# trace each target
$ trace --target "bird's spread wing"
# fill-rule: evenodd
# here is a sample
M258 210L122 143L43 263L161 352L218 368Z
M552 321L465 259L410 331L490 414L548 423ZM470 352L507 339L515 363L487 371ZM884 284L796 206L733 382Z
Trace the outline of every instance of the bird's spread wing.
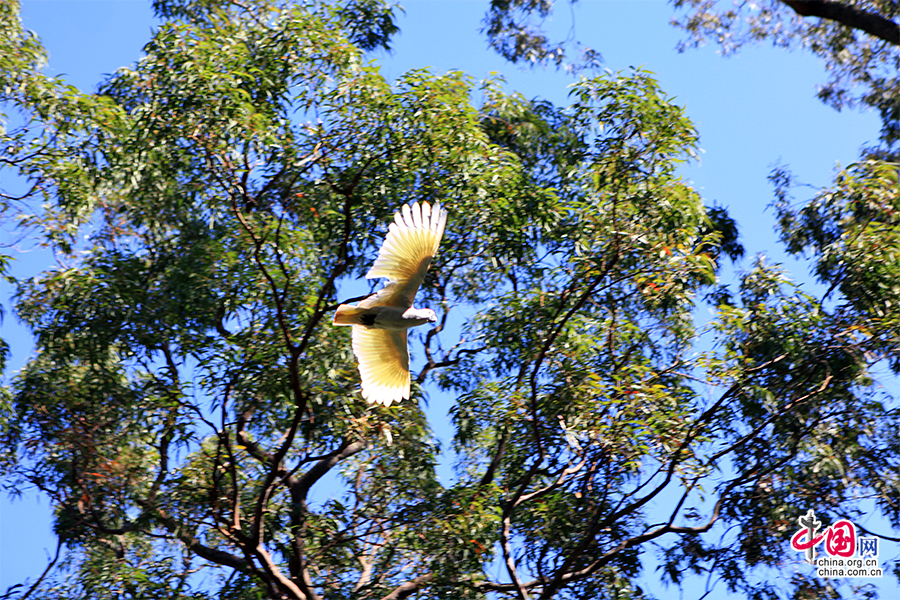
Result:
M360 308L383 305L405 308L412 306L415 295L424 278L431 261L437 250L445 228L447 214L437 202L433 208L426 202L403 206L401 212L395 214L394 222L390 224L388 234L373 265L365 278L386 277L390 282L374 296L359 303Z
M358 360L362 386L362 396L370 403L377 403L389 406L392 402L410 398L409 356L407 346L407 330L370 329L360 325L354 325L352 329L352 348Z

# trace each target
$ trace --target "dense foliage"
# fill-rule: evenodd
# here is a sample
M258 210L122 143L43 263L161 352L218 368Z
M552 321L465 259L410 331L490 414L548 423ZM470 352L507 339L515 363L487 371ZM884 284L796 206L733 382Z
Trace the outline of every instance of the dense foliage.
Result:
M805 295L781 270L758 260L733 293L716 282L722 261L742 255L735 226L722 208L708 208L675 171L695 154L696 132L681 110L640 70L580 80L565 109L507 93L494 81L477 86L463 74L412 71L390 85L360 50L388 44L395 28L390 7L374 1L310 5L264 0L156 0L160 25L139 63L114 75L92 96L42 76L40 43L21 29L15 3L0 4L0 92L17 125L2 134L3 165L31 182L21 193L3 192L3 209L56 251L61 266L17 283L15 312L37 335L37 355L2 393L2 466L6 489L38 488L52 499L63 567L8 595L48 598L521 598L644 598L642 556L656 552L666 580L679 584L686 569L709 573L752 598L853 593L833 580L794 576L785 550L798 516L811 507L827 523L875 506L886 521L900 527L897 403L877 385L880 364L899 370L897 166L861 162L800 211L789 200L789 174L778 174L785 242L792 251L815 253L817 273L833 287L825 299ZM444 242L417 299L438 312L438 324L412 340L416 385L412 399L387 408L368 406L361 398L347 330L330 326L332 311L369 267L394 211L413 200L439 201L451 211ZM436 477L441 450L420 404L430 396L451 403L458 477L451 484ZM705 301L717 310L702 353L693 313Z

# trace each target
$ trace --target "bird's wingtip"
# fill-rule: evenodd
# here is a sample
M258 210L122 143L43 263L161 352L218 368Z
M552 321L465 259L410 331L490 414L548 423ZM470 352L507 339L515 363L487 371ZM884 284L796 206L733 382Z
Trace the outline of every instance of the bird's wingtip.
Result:
M373 389L361 388L361 396L371 405L381 405L385 407L390 407L394 402L398 403L405 399L409 399L409 392L399 388L390 388L378 386Z

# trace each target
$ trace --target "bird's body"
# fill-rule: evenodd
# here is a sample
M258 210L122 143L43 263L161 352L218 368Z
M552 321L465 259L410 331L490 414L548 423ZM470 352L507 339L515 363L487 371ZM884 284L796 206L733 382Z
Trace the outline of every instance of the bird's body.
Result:
M339 325L359 325L374 329L404 330L416 326L435 321L434 312L429 309L418 309L412 308L406 309L389 306L372 306L368 308L360 308L363 303L356 307L352 307L348 305L341 305L335 315L334 324Z
M407 344L407 329L437 320L435 313L429 309L417 309L412 306L417 291L438 248L446 223L447 213L436 203L433 209L427 202L403 206L401 213L397 213L373 266L367 274L367 278L386 277L390 281L383 289L353 306L345 304L338 306L333 325L352 325L352 346L359 363L363 397L371 403L389 406L392 402L409 398L410 390L409 358Z

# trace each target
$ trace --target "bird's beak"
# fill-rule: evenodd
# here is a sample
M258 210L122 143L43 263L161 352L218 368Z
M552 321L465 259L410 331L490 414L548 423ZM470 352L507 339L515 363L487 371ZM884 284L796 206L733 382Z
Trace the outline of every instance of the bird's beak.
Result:
M433 323L437 321L437 319L436 314L432 314L429 319L429 321Z

